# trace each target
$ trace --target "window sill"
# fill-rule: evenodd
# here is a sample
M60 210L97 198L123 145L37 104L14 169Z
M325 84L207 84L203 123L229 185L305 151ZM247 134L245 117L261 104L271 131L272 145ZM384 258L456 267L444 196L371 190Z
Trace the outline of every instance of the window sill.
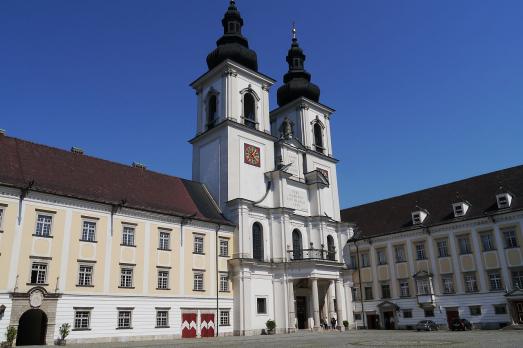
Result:
M96 240L90 241L92 240L79 239L80 242L94 243L98 243L97 242Z
M51 238L52 240L53 236L51 235L46 236L42 235L32 234L33 237L47 238Z
M203 252L193 252L194 255L205 255L205 253Z
M134 328L130 327L117 327L116 330L131 330Z
M123 289L135 289L135 287L130 287L118 286L118 288Z
M120 244L120 246L129 247L136 247L136 245L134 245L122 244L124 243Z
M162 251L172 251L172 249L168 248L157 248L157 250Z
M156 290L163 291L167 291L172 289L169 288L156 288Z
M77 284L76 287L92 288L94 288L94 285L83 285Z
M466 252L464 253L460 253L460 257L462 255L470 255L473 253L471 252Z
M202 290L197 289L193 289L193 291L198 292L204 292L207 291L202 289Z
M232 325L229 324L219 324L220 327L228 327Z
M450 255L439 255L438 258L446 258L450 257Z
M49 283L26 283L26 285L33 286L49 286Z
M218 292L223 293L229 293L232 291L228 290L221 290Z
M159 329L171 328L169 327L171 326L157 326L154 328Z
M231 256L229 255L221 255L220 253L219 257L229 258Z
M91 331L91 328L74 328L72 329L70 330L72 331Z

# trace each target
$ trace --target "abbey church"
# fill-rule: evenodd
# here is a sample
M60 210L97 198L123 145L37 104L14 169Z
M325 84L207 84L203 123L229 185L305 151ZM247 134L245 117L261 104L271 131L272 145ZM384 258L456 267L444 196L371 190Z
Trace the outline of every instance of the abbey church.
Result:
M207 70L191 84L197 99L194 121L192 180L156 173L137 163L126 165L92 157L77 148L67 151L0 134L0 337L10 325L18 328L17 345L52 344L59 336L59 327L66 322L72 325L68 343L210 337L218 335L256 335L268 332L267 321L276 322L276 333L323 329L328 324L339 330L409 328L428 317L444 328L455 318L466 318L477 328L496 328L523 322L523 165L353 208L340 210L335 152L332 146L330 122L335 110L320 102L320 90L305 67L305 56L294 30L286 59L289 68L277 90L277 106L269 106L269 94L276 81L258 70L257 55L241 32L244 22L235 2L231 0L222 20L223 34L207 57Z

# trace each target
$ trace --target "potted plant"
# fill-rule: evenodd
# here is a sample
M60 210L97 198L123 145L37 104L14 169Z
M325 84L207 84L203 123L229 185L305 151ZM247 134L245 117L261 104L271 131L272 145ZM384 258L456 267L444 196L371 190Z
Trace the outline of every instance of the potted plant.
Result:
M66 344L66 337L69 335L70 331L70 324L68 323L63 323L60 327L59 329L60 337L57 341L57 345L61 346L65 346Z
M276 324L274 320L269 319L266 323L267 330L268 334L274 334L275 332Z
M6 342L2 343L2 347L12 347L17 334L17 329L13 326L9 326L6 331Z
M343 320L343 324L346 330L347 330L349 326L349 322L347 320Z

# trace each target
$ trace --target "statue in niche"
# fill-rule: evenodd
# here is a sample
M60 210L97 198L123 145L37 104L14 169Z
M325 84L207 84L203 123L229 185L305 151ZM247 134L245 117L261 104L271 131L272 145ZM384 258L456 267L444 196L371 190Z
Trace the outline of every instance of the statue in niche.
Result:
M282 124L280 128L281 137L285 139L292 139L293 137L293 129L294 123L291 121L286 117L282 123Z

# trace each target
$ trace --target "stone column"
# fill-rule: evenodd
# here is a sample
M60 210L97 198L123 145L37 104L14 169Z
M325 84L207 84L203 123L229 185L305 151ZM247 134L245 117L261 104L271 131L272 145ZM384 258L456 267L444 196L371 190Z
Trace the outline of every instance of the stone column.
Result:
M463 279L460 266L460 258L458 250L456 243L455 235L450 233L448 238L450 246L452 262L453 264L453 269L454 281L456 293L464 293Z
M338 279L335 283L335 293L337 305L337 321L338 326L341 331L344 331L344 326L342 321L347 320L345 310L345 303L343 294L344 290L343 288L341 279Z
M331 280L329 285L327 289L328 312L328 322L330 326L330 319L334 317L336 312L335 313L334 298L333 293L335 290L335 280Z
M352 297L352 292L351 288L353 284L345 282L343 286L344 286L345 294L345 304L347 320L349 321L349 327L352 327L353 322L355 325L353 310L353 303L354 299Z
M311 278L312 282L312 295L313 309L314 329L319 329L320 325L320 315L319 308L318 287L318 282L317 278Z
M504 244L502 233L498 226L494 226L494 230L493 232L495 240L495 246L498 254L499 262L503 279L503 284L506 285L510 284L511 275L509 271Z
M489 292L489 285L486 278L485 269L482 256L482 252L480 244L480 238L477 229L473 228L471 236L471 242L474 248L473 253L475 260L479 283L480 284L479 289L480 292Z
M289 328L288 328L290 332L294 331L296 329L295 310L295 299L293 285L294 281L292 280L288 280L288 324Z

